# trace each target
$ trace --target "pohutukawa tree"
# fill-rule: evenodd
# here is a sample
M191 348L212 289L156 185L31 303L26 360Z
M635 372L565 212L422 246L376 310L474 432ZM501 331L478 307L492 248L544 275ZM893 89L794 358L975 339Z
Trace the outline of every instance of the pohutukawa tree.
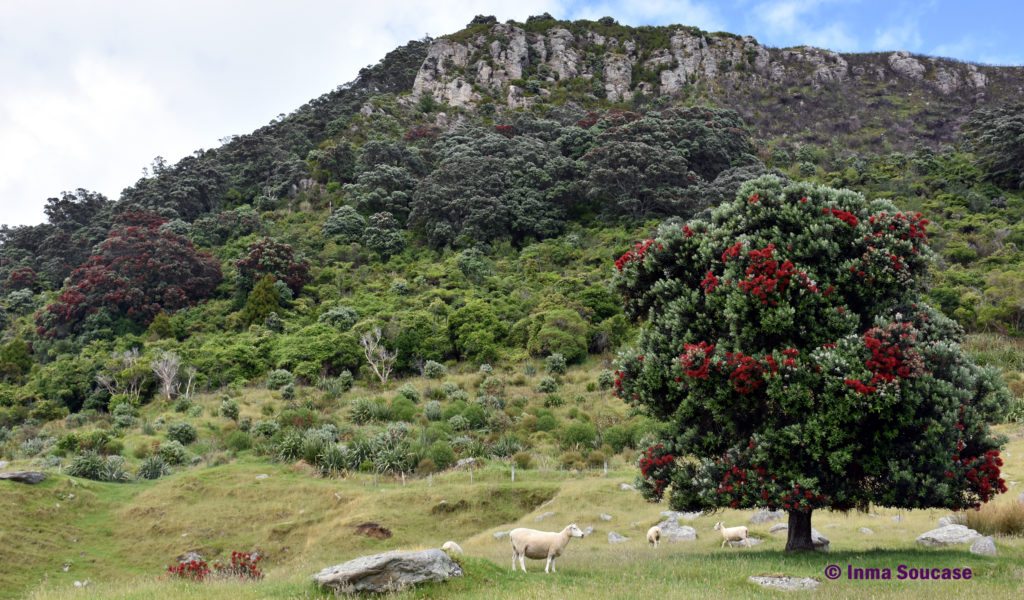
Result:
M637 347L620 354L616 394L673 424L671 435L646 451L640 461L642 490L651 501L669 493L671 506L678 511L765 507L789 512L787 550L812 549L811 519L814 509L866 509L869 504L892 507L962 509L979 506L1007 488L1000 474L999 440L987 427L1007 405L1008 395L997 373L974 365L959 347L960 326L920 301L930 258L924 217L899 211L887 201L865 201L860 194L765 176L743 184L736 200L714 209L710 220L660 228L657 238L639 243L617 261L616 284L630 318L643 323Z

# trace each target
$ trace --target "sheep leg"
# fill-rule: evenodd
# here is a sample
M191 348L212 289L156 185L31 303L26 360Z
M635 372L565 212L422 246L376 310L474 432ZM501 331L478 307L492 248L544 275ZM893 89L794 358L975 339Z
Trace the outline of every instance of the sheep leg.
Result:
M516 562L518 557L518 553L514 551L513 553L512 564L512 570L515 571L516 569Z
M748 537L747 537L743 539L745 539L747 547L750 548L751 546L750 538Z
M550 570L552 561L550 556L548 556L547 559L545 569L545 573L550 573Z
M724 548L726 544L727 544L729 540L725 539L727 540L723 540L721 547Z
M523 572L525 573L527 572L525 566L525 555L520 553L519 558L520 566Z
M555 573L557 572L556 566L556 562L555 558L552 558L551 561L552 572Z

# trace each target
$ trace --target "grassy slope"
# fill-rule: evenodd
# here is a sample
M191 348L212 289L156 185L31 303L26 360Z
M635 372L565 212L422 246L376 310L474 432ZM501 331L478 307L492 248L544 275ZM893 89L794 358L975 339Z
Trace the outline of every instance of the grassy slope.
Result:
M375 484L369 475L339 481L312 478L300 467L241 461L227 465L184 471L150 484L101 484L56 475L38 487L5 484L0 504L8 523L22 523L31 535L5 527L0 536L0 597L61 598L67 596L101 598L281 598L316 597L308 577L322 567L364 554L396 548L436 547L447 539L456 539L467 551L465 579L408 593L416 597L517 598L550 597L697 597L712 592L737 597L760 597L764 592L745 581L750 574L775 573L819 577L825 564L868 566L971 566L976 572L974 580L956 583L825 581L818 597L923 597L945 594L960 597L1012 597L1024 591L1024 539L997 539L1000 556L992 560L957 550L918 550L913 543L916 535L933 527L944 511L904 511L900 523L890 520L898 512L882 509L871 515L821 513L814 525L832 540L833 554L789 557L781 553L785 540L767 533L770 524L750 528L767 543L753 549L720 549L713 522L744 523L749 514L731 511L694 520L700 538L694 543L667 544L656 553L645 546L644 533L664 507L643 502L636 493L617 490L618 483L632 479L630 470L577 474L549 471L519 472L513 485L504 466L495 464L473 474L453 472L427 480ZM536 561L527 575L509 573L507 541L494 541L492 533L517 524L555 529L570 521L597 528L593 536L573 542L561 561L559 574L545 577ZM180 552L197 548L209 557L256 546L267 552L266 579L258 584L217 583L199 586L166 582L159 573ZM1013 438L1007 450L1007 479L1014 482L1024 481L1024 429L1003 426ZM381 541L354 535L351 526L371 519L392 528L395 537ZM451 503L466 500L468 507L454 514L432 515L431 508L444 498ZM626 544L610 546L605 539L610 529L631 538ZM1015 501L1022 488L1019 482L999 502ZM91 580L85 592L73 588L73 580ZM535 517L549 510L557 513L538 524ZM614 515L607 524L596 517L603 511ZM875 535L859 534L860 526L874 529Z

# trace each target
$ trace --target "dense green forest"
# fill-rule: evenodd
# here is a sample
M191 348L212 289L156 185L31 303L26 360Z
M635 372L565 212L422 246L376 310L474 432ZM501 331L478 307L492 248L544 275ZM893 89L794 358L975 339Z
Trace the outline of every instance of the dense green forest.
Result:
M614 351L636 334L610 284L616 258L665 222L680 224L735 196L740 184L763 173L850 189L924 215L935 256L927 299L970 332L1016 337L1024 332L1024 170L1022 109L1009 105L981 106L943 143L925 139L904 151L801 140L799 111L772 113L773 129L749 122L714 94L636 95L612 101L569 79L524 108L453 106L410 91L431 42L425 39L400 48L347 84L256 131L168 165L161 158L116 200L82 189L46 201L46 224L0 228L0 443L8 456L70 456L91 445L37 436L40 424L53 419L113 419L114 433L95 449L117 455L117 423L132 423L142 404L204 391L234 391L265 381L291 401L297 388L342 394L355 384L377 391L410 376L438 377L447 370L473 372L545 359L553 377L569 365L591 360L609 368ZM509 427L494 424L502 382L485 376L474 393L479 403L462 397L459 428L493 444ZM611 445L618 451L655 426L634 414L621 427L639 427ZM587 26L659 43L650 30L583 22ZM1019 400L1024 384L1016 379L1021 364L1001 363ZM485 19L471 25L464 37L492 23ZM545 390L559 404L554 377ZM544 71L533 64L521 83ZM601 375L601 390L611 386L611 372Z

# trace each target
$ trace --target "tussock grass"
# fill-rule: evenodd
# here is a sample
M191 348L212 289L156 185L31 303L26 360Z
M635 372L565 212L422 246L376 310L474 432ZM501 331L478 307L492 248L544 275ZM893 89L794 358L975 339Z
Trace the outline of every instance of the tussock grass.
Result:
M966 525L984 534L993 535L1003 535L1020 536L1024 535L1024 503L1016 498L1008 498L994 501L984 505L979 509L966 511Z

